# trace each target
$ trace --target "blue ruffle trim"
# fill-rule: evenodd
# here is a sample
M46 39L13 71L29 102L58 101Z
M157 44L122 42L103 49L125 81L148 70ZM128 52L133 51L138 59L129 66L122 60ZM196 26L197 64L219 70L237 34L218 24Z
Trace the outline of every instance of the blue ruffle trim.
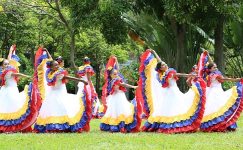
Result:
M152 123L146 122L144 125L145 128L150 129L156 130L161 129L166 129L181 128L189 126L193 124L196 119L197 119L199 114L202 110L201 111L202 105L202 100L203 92L199 82L196 82L195 84L199 92L200 96L200 101L198 105L198 107L194 115L190 117L190 119L180 121L180 122L169 123L155 122L151 124Z
M32 88L32 83L30 83L28 89L28 93L29 99L28 104L28 108L25 114L23 114L20 118L16 119L6 120L0 120L0 126L7 126L5 127L14 126L20 124L28 117L31 112L30 107L31 107L31 103L32 99L31 100Z
M137 109L136 100L134 99L133 98L132 103L134 106L134 118L133 122L129 124L125 124L125 122L123 121L121 122L117 125L111 125L103 123L100 124L100 129L103 131L120 132L122 128L123 130L124 128L127 132L131 132L134 128L136 128L138 122L137 121L137 117L136 119L137 113Z
M144 91L145 91L146 79L147 79L144 71L140 73L140 76L142 80L142 85L141 90ZM150 113L150 111L147 101L147 97L145 93L146 92L142 92L142 96L144 101L144 106L147 113ZM151 60L155 58L154 55L151 54L147 59L143 62L145 67L151 62Z
M238 108L238 107L240 104L242 96L242 85L239 81L236 86L237 86L237 90L238 96L236 100L236 101L233 106L228 109L225 113L218 117L213 119L206 122L203 122L200 127L201 129L205 129L211 127L227 120L225 119L227 118L233 114Z

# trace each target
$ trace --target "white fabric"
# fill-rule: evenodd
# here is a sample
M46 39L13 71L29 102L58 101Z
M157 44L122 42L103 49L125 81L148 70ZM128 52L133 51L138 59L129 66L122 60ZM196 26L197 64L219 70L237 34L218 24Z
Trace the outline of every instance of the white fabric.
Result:
M0 92L0 113L13 113L19 111L24 105L26 101L26 95L24 92L24 91L20 93L19 92L16 81L15 81L14 77L11 76L12 72L10 70L5 76L5 81L6 79L5 85L1 87Z
M220 82L214 78L212 80L211 86L206 88L206 102L204 116L206 116L212 113L219 111L219 109L227 103L232 94L232 88L226 91L223 90Z
M152 117L164 116L169 117L184 114L187 112L192 105L196 93L191 89L186 93L185 94L180 91L178 87L175 79L169 79L169 86L166 88L162 88L162 87L161 83L157 80L157 76L156 78L157 73L154 69L151 73L152 80L151 84L152 98L154 110Z
M46 99L44 100L39 113L39 117L43 118L52 117L64 116L73 117L79 112L81 108L80 105L80 99L81 95L69 94L68 94L66 89L66 85L62 83L62 81L63 75L59 75L58 74L57 79L55 86L49 86L48 90L50 91L46 92Z
M113 94L108 96L107 99L107 109L105 114L104 117L108 117L115 118L119 117L120 115L124 115L126 117L133 115L132 112L133 114L131 107L133 107L133 106L127 99L124 92L120 90L116 90Z

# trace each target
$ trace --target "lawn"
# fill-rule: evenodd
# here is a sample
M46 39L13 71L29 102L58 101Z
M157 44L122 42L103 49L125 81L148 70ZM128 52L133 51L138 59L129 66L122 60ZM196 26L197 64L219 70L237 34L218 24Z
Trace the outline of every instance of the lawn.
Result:
M74 133L50 134L39 134L29 133L23 134L19 133L13 134L0 134L0 149L44 149L42 150L51 149L105 149L114 149L118 150L121 149L125 150L130 149L192 149L231 149L243 149L243 118L242 116L238 122L238 129L236 132L226 133L202 133L202 132L187 134L178 134L170 135L155 133L135 133L131 134L111 133L101 132L99 129L99 120L91 120L91 131L88 133L80 133L82 134Z

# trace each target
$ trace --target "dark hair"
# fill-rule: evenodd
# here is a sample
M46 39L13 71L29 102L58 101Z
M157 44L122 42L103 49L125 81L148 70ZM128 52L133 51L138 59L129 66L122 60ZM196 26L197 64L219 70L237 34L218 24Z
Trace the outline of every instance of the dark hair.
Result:
M86 62L84 63L89 62L90 62L90 58L86 57L84 57L83 62Z
M63 62L63 60L62 56L58 56L55 60L59 63Z
M216 64L214 63L209 63L207 67L209 70Z
M0 66L3 66L5 60L8 60L6 59L2 59L4 60L0 61Z
M162 66L162 62L158 62L156 66L156 70L155 68L156 71L160 70L161 66Z
M47 68L52 68L54 64L56 61L54 60L50 61L49 61L45 64L47 64Z

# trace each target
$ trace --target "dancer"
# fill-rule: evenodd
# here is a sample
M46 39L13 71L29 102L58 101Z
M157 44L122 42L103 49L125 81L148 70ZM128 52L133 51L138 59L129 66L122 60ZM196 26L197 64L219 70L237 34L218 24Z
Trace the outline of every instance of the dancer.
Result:
M91 77L94 76L95 73L93 67L89 64L91 64L90 58L86 57L83 59L83 63L84 65L79 67L78 69L77 76L83 80L89 83L88 84L86 87L88 96L88 98L91 102L92 106L92 116L95 117L97 116L98 118L98 111L99 107L101 107L99 102L98 95L96 92L95 88L92 82ZM84 84L81 82L79 82L78 87L79 88L78 93L84 89Z
M243 80L239 78L233 79L235 78L228 78L223 76L221 72L217 69L217 65L213 62L209 55L208 51L204 51L201 55L199 62L199 76L203 77L207 82L206 103L205 108L205 112L203 118L202 123L200 127L202 131L208 132L219 131L235 130L237 126L236 127L236 122L238 119L243 108L243 95L242 97L243 85L242 87ZM221 83L225 81L237 82L236 86L234 86L230 89L225 91L222 88Z
M144 108L147 116L149 116L147 121L144 125L142 129L144 131L153 131L165 133L173 133L194 132L198 130L204 112L205 98L205 90L206 86L204 81L201 79L199 77L191 87L187 93L182 93L177 86L176 80L178 80L178 77L189 77L194 75L190 75L182 73L177 73L175 69L171 68L168 68L167 64L161 60L154 50L147 49L140 57L141 62L139 70L140 75L139 84L142 88L142 93Z
M21 65L17 62L19 61L19 57L15 54L16 49L16 45L12 45L10 49L8 57L8 59L2 59L1 66L1 86L2 86L0 90L0 132L16 132L23 131L27 129L35 122L37 114L36 105L37 96L37 91L35 87L31 82L28 87L26 84L24 91L20 92L19 91L17 86L18 78L20 77L24 77L29 78L31 77L24 74L18 72L18 67Z
M67 92L65 83L69 80L71 80L87 83L81 79L75 78L68 75L67 71L60 67L57 61L47 61L49 57L49 52L41 47L38 50L36 54L37 70L36 74L38 79L38 84L40 84L40 91L44 91L42 97L43 99L38 118L36 123L34 127L36 131L41 133L48 132L76 132L89 131L90 112L86 111L90 106L86 99L87 99L86 91L85 87L81 93L77 94L68 94ZM46 85L43 85L43 74L45 74L47 86L49 86L48 90L45 89ZM46 70L42 62L46 62L47 66Z
M131 88L136 89L137 87L138 86L134 86L124 83L124 79L119 75L119 67L117 59L115 56L111 56L107 64L105 72L105 84L103 87L103 98L105 98L105 104L107 109L106 110L104 115L101 119L100 129L103 131L118 132L135 132L139 131L139 129L141 122L140 113L141 107L139 102L135 99L130 103L125 96L126 88Z

